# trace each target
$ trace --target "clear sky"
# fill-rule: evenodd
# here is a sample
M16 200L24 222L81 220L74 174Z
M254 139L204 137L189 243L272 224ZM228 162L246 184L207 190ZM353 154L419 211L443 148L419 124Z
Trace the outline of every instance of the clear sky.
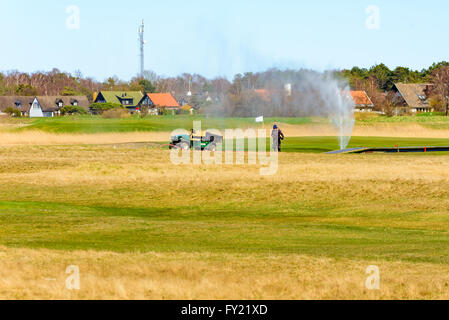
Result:
M206 0L128 0L124 1L102 0L1 0L0 5L0 25L2 45L0 51L0 70L47 71L55 67L68 72L79 71L100 81L113 74L126 81L137 74L139 66L137 32L140 21L144 17L146 24L146 48L145 67L161 75L172 76L185 72L198 73L208 77L225 76L231 78L236 72L259 71L272 67L287 68L338 69L356 66L366 67L382 62L393 68L400 65L422 70L434 62L449 60L449 2L445 0L308 0ZM74 11L67 12L67 8L73 5L79 7L79 26L73 18Z

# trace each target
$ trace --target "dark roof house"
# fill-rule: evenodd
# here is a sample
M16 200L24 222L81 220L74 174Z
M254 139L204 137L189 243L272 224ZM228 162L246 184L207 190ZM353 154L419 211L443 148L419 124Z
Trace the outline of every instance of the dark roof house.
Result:
M87 112L89 109L89 102L86 96L36 96L44 112L54 112L59 111L62 107L67 106L78 106L84 108Z
M100 91L95 98L94 103L110 103L119 104L129 109L137 109L142 100L144 96L141 91Z
M425 112L432 111L432 107L431 107L425 92L430 85L431 84L415 84L395 83L396 99L396 103L398 111L415 113L418 112Z
M86 96L39 96L35 97L29 96L0 96L0 111L4 112L6 108L11 107L18 109L22 114L24 116L32 116L34 115L47 117L51 117L59 114L60 109L65 106L79 106L87 110L89 109L89 102ZM40 109L40 112L36 113L30 112L33 109ZM34 101L35 103L34 108L32 108Z

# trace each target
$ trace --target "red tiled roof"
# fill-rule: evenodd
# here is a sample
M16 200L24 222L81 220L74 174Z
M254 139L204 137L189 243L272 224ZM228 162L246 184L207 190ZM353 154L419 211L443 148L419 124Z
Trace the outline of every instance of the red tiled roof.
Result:
M179 105L175 98L169 93L149 93L148 96L156 107L179 107Z
M266 89L256 89L255 92L259 95L261 99L265 101L269 101L268 94Z
M365 91L350 91L351 96L354 101L355 104L358 105L371 105L373 104L371 100Z

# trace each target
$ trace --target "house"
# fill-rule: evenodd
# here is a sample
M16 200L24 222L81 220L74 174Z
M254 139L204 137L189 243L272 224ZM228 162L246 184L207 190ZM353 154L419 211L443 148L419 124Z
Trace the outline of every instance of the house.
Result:
M180 106L188 105L190 99L188 99L188 97L181 95L177 95L175 99L176 99L176 100Z
M350 91L351 98L352 98L355 104L355 111L358 112L372 112L374 109L374 105L370 98L365 91Z
M268 91L265 89L255 89L254 91L259 98L266 102L269 102L270 100Z
M139 111L139 107L144 97L141 91L101 91L95 96L94 103L108 103L119 104L127 108L131 112Z
M431 84L415 84L395 83L394 90L396 93L394 100L395 108L395 112L397 115L403 113L433 112L433 108L431 107L425 92L430 85Z
M201 105L205 103L218 103L221 101L218 95L212 95L207 91L205 92L191 93L191 95L176 95L175 98L178 103L180 106L189 105L193 106L197 109L199 105Z
M79 106L89 112L89 102L86 96L39 96L35 98L40 106L44 117L51 117L60 115L60 109L65 106ZM31 111L30 109L30 117L33 117Z
M272 101L273 98L278 97L283 97L287 98L292 97L294 93L293 91L293 87L291 83L286 83L284 86L283 90L279 89L272 89L274 88L268 89L254 89L254 93L264 102L268 102ZM297 90L296 93L297 97L300 94Z
M52 117L60 115L60 109L65 106L80 106L88 111L89 107L89 102L86 96L38 96L34 97L28 96L0 96L0 111L3 112L10 107L18 109L22 114L22 116L37 117Z
M176 111L181 107L171 93L148 93L141 101L141 106L146 106L153 110L153 113L161 114L163 110L171 110Z

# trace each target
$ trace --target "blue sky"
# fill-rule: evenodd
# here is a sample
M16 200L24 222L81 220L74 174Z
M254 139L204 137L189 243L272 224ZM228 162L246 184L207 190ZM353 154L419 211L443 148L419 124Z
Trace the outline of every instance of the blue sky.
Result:
M142 17L146 23L146 69L150 69L161 75L172 76L185 72L198 73L208 77L223 76L231 77L240 72L264 70L271 67L288 68L310 68L318 70L347 68L355 65L366 67L383 62L392 68L401 65L421 70L436 61L449 60L448 20L449 2L445 0L386 0L316 0L312 1L292 0L230 0L224 1L182 0L130 0L117 2L100 0L57 0L7 0L0 2L0 27L3 46L0 51L0 71L15 69L28 72L40 70L48 71L55 67L64 71L73 72L79 69L84 75L103 80L108 76L115 75L126 81L138 73L138 53L137 30ZM69 14L65 11L71 4L80 8L80 29L69 30L65 24ZM365 24L370 15L365 10L371 5L379 7L379 29L368 29Z

